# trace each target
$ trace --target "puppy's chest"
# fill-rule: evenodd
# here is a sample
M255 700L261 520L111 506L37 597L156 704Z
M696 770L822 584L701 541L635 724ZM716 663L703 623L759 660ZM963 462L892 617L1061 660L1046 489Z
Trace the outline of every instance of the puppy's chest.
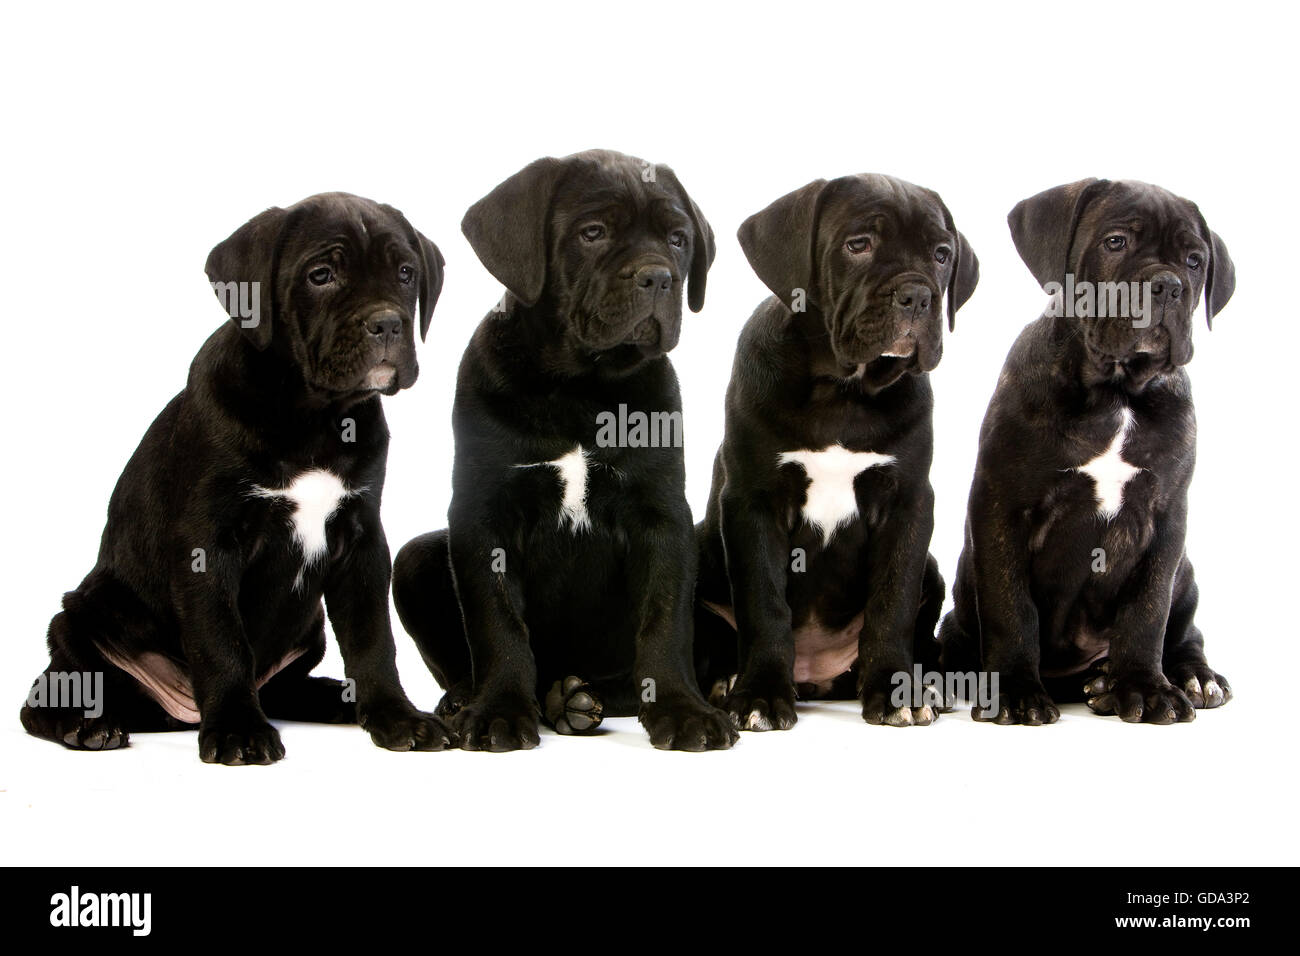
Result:
M272 503L263 530L271 539L286 537L297 568L294 587L301 587L306 573L326 560L330 552L329 532L348 501L366 490L363 485L352 486L341 476L332 470L321 468L308 468L297 473L278 488L253 484L249 496Z
M602 529L613 522L621 503L633 502L642 492L638 487L638 470L625 467L618 454L605 449L575 443L571 448L554 458L515 465L522 476L527 476L534 484L537 511L543 522L553 525L565 534L581 535Z
M838 532L864 519L870 522L876 516L863 514L858 490L860 476L887 477L898 459L893 455L869 450L852 450L837 443L819 448L799 448L777 453L775 466L786 481L787 501L787 527L792 531L802 522L820 536L824 548Z

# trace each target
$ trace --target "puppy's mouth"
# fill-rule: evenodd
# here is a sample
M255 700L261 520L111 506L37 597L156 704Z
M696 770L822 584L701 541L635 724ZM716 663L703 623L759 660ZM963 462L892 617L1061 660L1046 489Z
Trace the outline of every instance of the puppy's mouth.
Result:
M382 361L371 368L366 374L361 385L361 390L386 392L390 394L395 391L398 378L398 371L395 365L387 361Z

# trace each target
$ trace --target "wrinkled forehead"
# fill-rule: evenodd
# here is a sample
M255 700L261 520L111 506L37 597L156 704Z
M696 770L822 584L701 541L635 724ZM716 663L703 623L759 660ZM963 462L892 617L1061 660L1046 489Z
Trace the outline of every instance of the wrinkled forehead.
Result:
M902 233L927 235L947 231L943 208L933 194L905 181L878 174L860 174L831 181L823 200L821 213L822 233L829 226L832 233L856 229L867 229L882 220Z
M407 237L402 224L394 214L373 201L343 193L331 193L311 197L291 207L286 249L307 252L323 247L338 245L350 250L366 252L376 245L407 244Z
M557 219L564 221L603 213L642 219L653 215L687 217L678 197L654 177L655 167L636 158L621 155L596 153L583 155L570 161L571 167L557 185L553 211Z
M1091 233L1116 226L1124 226L1139 232L1150 232L1159 236L1184 229L1200 235L1200 216L1192 203L1158 186L1134 181L1118 181L1084 209L1079 225L1081 230Z

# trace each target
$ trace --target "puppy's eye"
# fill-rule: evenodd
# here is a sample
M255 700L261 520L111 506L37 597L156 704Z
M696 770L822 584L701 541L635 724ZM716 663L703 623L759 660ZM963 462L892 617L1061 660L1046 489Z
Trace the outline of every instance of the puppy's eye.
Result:
M322 266L311 270L308 274L308 279L313 285L320 286L326 285L333 281L334 277L333 271L328 267Z
M415 271L410 265L402 265L399 270L399 281L404 284L409 284L413 282L415 277Z
M934 253L934 257L937 262L941 264L945 264L951 256L951 249L947 246L939 246Z
M687 237L685 232L681 230L676 230L669 235L669 243L676 247L681 247L685 245Z
M860 254L867 251L871 248L871 241L869 237L865 236L859 236L848 239L845 244L845 248L852 254Z
M1103 244L1107 250L1115 252L1123 250L1127 245L1127 239L1124 235L1115 234L1105 237Z
M606 235L606 230L604 226L599 224L592 224L581 229L579 234L584 241L589 242L594 242L599 240Z
M1197 253L1192 253L1187 256L1186 263L1187 267L1194 271L1200 269L1203 261L1201 255Z

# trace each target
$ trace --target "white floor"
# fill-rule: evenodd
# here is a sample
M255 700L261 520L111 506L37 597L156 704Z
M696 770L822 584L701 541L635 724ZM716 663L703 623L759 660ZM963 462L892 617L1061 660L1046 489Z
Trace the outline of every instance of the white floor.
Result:
M1173 864L1200 866L1296 862L1298 846L1293 818L1295 773L1293 745L1281 754L1258 729L1279 717L1239 687L1240 700L1179 727L1130 726L1068 705L1059 724L1044 729L980 725L958 710L928 728L897 729L866 726L850 703L804 705L794 731L745 735L732 752L699 755L655 752L633 719L612 720L595 740L544 735L540 749L518 754L395 754L376 749L356 727L279 724L289 757L271 768L227 768L200 763L194 734L137 735L127 751L79 754L26 736L9 720L0 732L0 838L4 863L58 865L197 864L426 864L579 863L590 865L679 863L810 864Z

